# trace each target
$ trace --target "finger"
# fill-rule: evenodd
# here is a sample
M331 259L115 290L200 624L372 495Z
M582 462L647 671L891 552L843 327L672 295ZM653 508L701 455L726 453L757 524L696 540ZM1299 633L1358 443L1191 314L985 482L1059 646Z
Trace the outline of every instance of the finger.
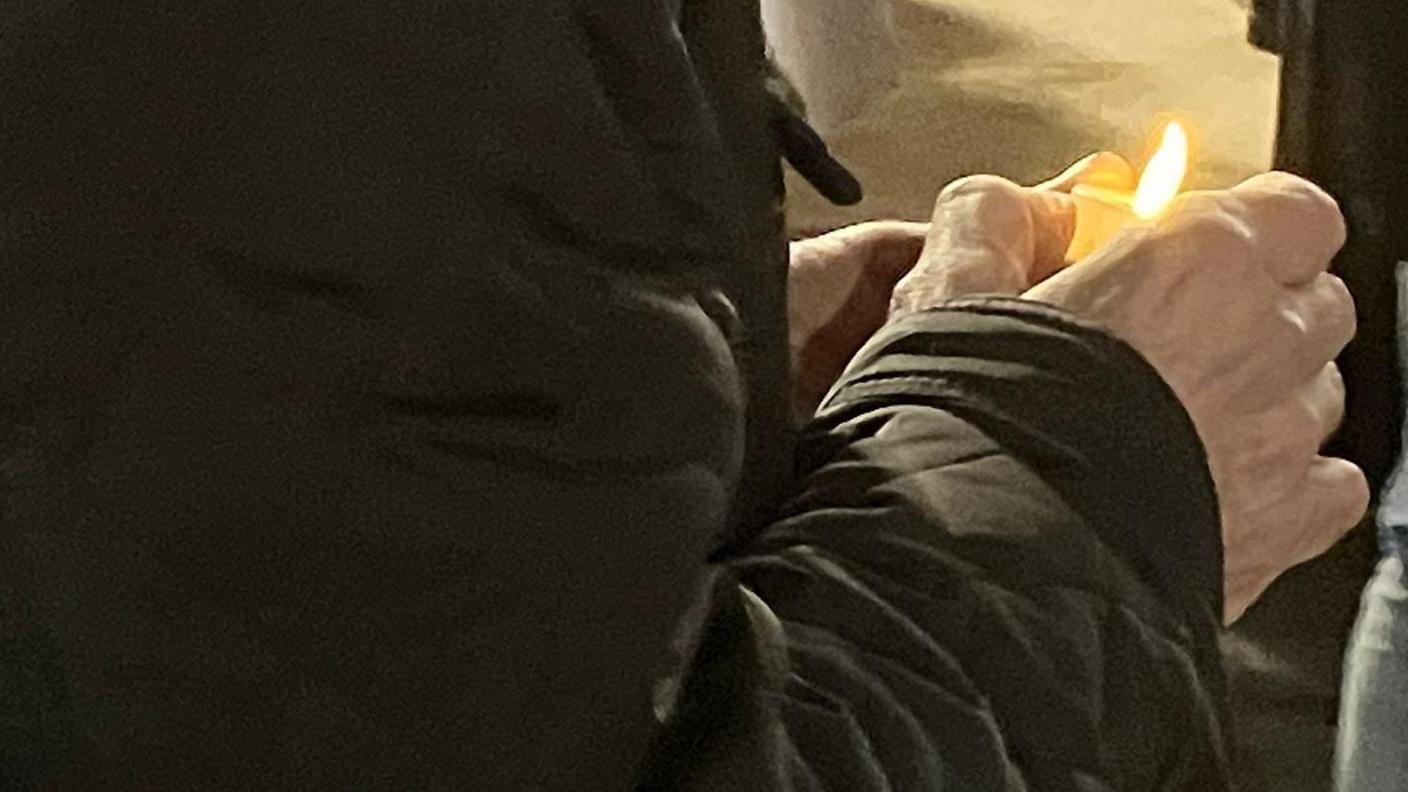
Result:
M953 281L967 287L986 285L982 290L1016 294L1062 266L1074 229L1075 217L1074 206L1066 195L1029 190L997 176L973 176L950 184L939 196L920 268L948 274Z
M1032 191L995 176L977 176L957 181L945 188L937 201L931 230L918 265L895 287L892 312L921 309L949 299L979 294L1019 294L1033 283L1060 267L1074 227L1074 207L1065 195Z
M1295 491L1296 495L1253 514L1223 516L1225 539L1225 623L1233 623L1284 571L1321 555L1333 547L1364 518L1369 506L1369 488L1362 471L1344 459L1317 457L1307 470Z
M1119 155L1109 152L1099 152L1086 157L1067 168L1063 173L1036 186L1032 189L1047 192L1068 192L1077 185L1086 184L1123 190L1132 190L1136 184L1137 176L1132 166Z
M1343 419L1345 411L1345 388L1343 379L1337 365L1332 362L1325 365L1322 373L1304 387L1299 397L1301 401L1315 418L1319 428L1319 437L1322 445L1332 436L1339 427Z
M1287 341L1294 346L1295 375L1307 377L1318 375L1327 362L1334 360L1355 335L1357 319L1353 297L1341 279L1328 273L1321 273L1309 285L1287 290L1280 301L1281 317L1291 326Z
M918 261L932 225L926 222L894 221L876 221L855 226L856 231L853 239L864 242L868 256L864 266L864 277L882 285L889 291L901 277L912 269Z
M1318 376L1302 384L1276 405L1255 414L1241 417L1205 440L1218 484L1219 500L1225 513L1232 515L1254 514L1283 501L1302 486L1305 471L1318 456L1320 449L1343 417L1344 403L1343 383L1334 364L1328 364Z
M824 280L830 291L847 291L838 284L856 282L863 279L888 293L900 278L912 269L918 261L930 229L930 223L905 221L871 221L841 228L819 236L790 242L791 278L809 282Z
M1232 202L1225 204L1245 224L1256 243L1253 248L1259 264L1278 282L1287 285L1305 285L1327 270L1332 259L1346 241L1346 225L1337 203L1323 190L1309 181L1287 173L1273 172L1256 176L1231 189L1226 195Z
M863 231L878 238L883 238L887 240L897 240L915 237L923 239L930 227L930 223L924 222L897 220L886 220L865 222L849 228L858 232Z
M863 222L839 228L817 236L794 241L792 247L805 246L832 247L849 249L902 247L912 244L922 244L928 233L930 223L895 220Z
M1358 467L1344 459L1319 457L1311 466L1305 479L1300 498L1303 518L1301 538L1292 565L1302 563L1317 557L1332 547L1364 518L1370 504L1370 490L1364 474Z
M1024 194L1027 201L1033 229L1032 246L1026 288L1038 283L1066 266L1066 253L1069 248L1075 232L1076 215L1075 205L1067 194L1027 190Z

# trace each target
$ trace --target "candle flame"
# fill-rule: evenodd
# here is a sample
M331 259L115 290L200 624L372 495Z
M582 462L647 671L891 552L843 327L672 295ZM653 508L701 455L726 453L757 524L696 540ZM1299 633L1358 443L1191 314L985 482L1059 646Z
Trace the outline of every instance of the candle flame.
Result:
M1147 220L1155 218L1165 210L1179 192L1187 172L1189 147L1187 134L1179 122L1173 121L1165 127L1160 145L1146 167L1139 182L1132 204L1133 211L1140 219Z

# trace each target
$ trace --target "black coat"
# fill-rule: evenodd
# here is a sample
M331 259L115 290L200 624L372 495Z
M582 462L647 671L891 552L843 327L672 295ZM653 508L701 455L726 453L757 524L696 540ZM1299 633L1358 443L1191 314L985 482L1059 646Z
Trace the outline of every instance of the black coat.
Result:
M1222 608L1217 507L1199 444L1188 419L1157 375L1126 346L1053 310L1007 301L961 303L889 325L800 437L789 426L776 104L767 96L756 8L724 0L428 3L80 0L0 6L0 655L0 786L6 789L709 789L1217 790L1228 784L1214 617Z

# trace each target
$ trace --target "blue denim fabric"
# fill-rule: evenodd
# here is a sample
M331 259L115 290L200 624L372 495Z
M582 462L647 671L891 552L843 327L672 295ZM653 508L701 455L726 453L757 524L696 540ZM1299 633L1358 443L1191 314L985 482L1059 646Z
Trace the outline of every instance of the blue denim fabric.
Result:
M1335 764L1336 785L1339 792L1391 792L1408 789L1408 589L1403 558L1396 552L1384 556L1363 595L1360 612L1346 657Z
M1335 765L1336 788L1341 792L1381 792L1408 791L1408 573L1404 573L1408 554L1408 425L1405 425L1399 462L1381 498L1376 520L1382 556L1374 575L1363 592L1360 610L1345 659ZM1408 262L1400 262L1397 272L1400 357L1408 350ZM1408 373L1408 361L1400 359L1400 370Z

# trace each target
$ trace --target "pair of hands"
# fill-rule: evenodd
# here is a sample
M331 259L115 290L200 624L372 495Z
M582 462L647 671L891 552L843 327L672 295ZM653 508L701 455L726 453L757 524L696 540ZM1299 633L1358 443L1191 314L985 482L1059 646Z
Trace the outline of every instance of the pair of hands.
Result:
M810 413L864 341L890 317L965 296L1006 294L1049 304L1100 324L1142 354L1158 370L1188 411L1208 453L1224 526L1225 622L1236 621L1281 573L1330 549L1362 517L1370 498L1362 472L1345 460L1321 457L1318 450L1342 419L1344 386L1333 361L1355 331L1354 307L1346 286L1326 269L1345 240L1345 224L1334 200L1308 181L1281 172L1257 176L1229 190L1184 193L1154 227L1130 230L1084 260L1067 267L1063 259L1076 221L1069 188L1083 182L1130 189L1135 177L1127 162L1105 153L1086 159L1044 186L1025 188L993 176L970 177L951 184L938 196L932 223L871 222L793 244L789 302L798 413Z
M1055 178L1029 190L994 176L973 176L950 184L937 199L931 223L888 221L863 223L792 244L789 278L789 323L794 375L794 411L800 420L809 416L863 343L892 315L966 296L1002 294L1016 296L1060 269L1075 223L1074 209L1065 193L1079 183L1126 189L1136 179L1132 168L1119 156L1103 152L1086 158Z

